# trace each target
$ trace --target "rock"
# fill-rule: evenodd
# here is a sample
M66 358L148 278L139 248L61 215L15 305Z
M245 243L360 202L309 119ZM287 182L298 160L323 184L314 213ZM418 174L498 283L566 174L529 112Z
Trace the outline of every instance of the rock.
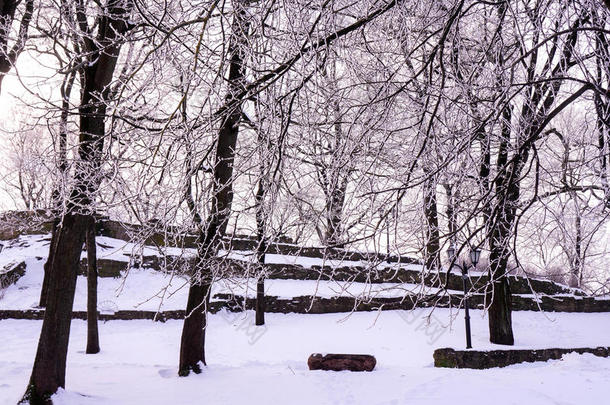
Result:
M600 357L610 357L610 347L597 347L595 348L572 348L524 349L494 350L488 351L464 350L457 350L449 348L436 349L433 354L435 367L461 368L484 369L498 367L505 367L509 365L527 362L536 362L560 359L564 354L571 353L590 353Z
M324 370L341 371L345 370L354 371L372 371L376 365L376 361L375 357L371 355L351 354L328 354L324 355L317 353L310 355L308 362L309 370Z
M0 269L0 289L6 288L10 285L15 284L25 273L26 267L27 267L25 262L12 262Z
M98 276L103 278L108 277L118 278L122 276L121 272L127 270L128 266L128 262L120 261L109 259L97 259ZM83 258L80 262L79 270L79 274L83 275L87 275L87 258Z

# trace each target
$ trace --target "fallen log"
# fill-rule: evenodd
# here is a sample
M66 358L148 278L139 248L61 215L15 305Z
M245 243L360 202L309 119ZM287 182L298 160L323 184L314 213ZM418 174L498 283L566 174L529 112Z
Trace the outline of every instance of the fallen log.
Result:
M345 370L354 371L372 371L376 365L376 361L375 357L371 355L353 354L324 354L314 353L308 357L308 366L310 370L320 370L341 371Z

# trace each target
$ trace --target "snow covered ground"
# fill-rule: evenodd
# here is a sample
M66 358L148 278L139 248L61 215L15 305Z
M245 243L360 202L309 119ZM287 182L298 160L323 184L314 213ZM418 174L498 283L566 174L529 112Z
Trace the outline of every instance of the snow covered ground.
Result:
M188 281L184 278L147 269L132 269L121 278L100 278L98 286L98 302L100 311L133 310L165 310L184 309L188 292ZM26 274L15 284L1 291L0 309L31 309L38 305L43 276L43 263L48 253L49 235L21 236L0 253L0 269L7 264L25 260L27 264ZM414 284L385 283L379 284L329 281L303 280L267 280L265 284L267 295L288 298L309 295L321 297L348 296L364 298L385 297L401 297L414 293L434 293L437 289ZM132 244L105 237L97 237L98 257L128 262L130 254L136 253L137 248ZM256 279L233 279L216 282L213 287L213 294L226 293L254 297L256 293ZM278 255L269 255L269 263L288 263L292 261L307 266L329 264L321 259L309 258L294 258ZM86 311L86 277L78 276L74 310ZM159 254L153 248L144 247L143 255ZM233 257L245 258L244 252L238 253L232 252ZM363 264L360 262L337 262L336 264ZM170 248L173 255L180 255L178 249Z
M604 403L610 393L610 360L588 355L566 355L563 360L511 366L503 369L473 370L437 369L432 366L432 352L437 347L463 347L463 322L461 313L450 328L443 328L450 316L448 309L435 310L428 327L422 318L430 311L421 309L413 313L401 311L369 313L313 315L291 314L267 314L267 324L261 328L253 326L253 312L237 314L223 312L211 316L207 342L208 365L203 374L182 378L177 376L178 347L182 322L155 323L151 321L111 321L100 324L101 354L85 355L86 321L73 320L68 360L66 391L57 395L56 404L286 404L292 405L355 404L583 404ZM534 312L518 312L513 315L517 347L574 347L610 345L610 314L545 314ZM0 404L14 404L26 388L42 321L2 320L0 326ZM308 356L315 352L345 352L374 354L378 361L376 369L370 373L308 371L306 363ZM473 311L473 346L478 349L494 347L487 342L486 321L481 311Z
M266 326L255 327L253 312L237 313L222 312L210 316L207 344L208 365L203 374L182 378L177 376L178 351L182 322L112 321L100 323L101 354L85 355L86 321L73 320L68 360L67 387L55 397L56 404L84 405L91 404L280 404L284 405L367 404L578 404L603 403L610 395L610 360L588 355L566 355L562 360L511 366L503 369L477 370L437 369L433 367L433 350L440 347L464 348L463 314L447 309L419 309L415 311L393 311L346 314L266 314ZM610 346L610 313L564 313L514 312L513 317L517 348L582 347ZM131 269L126 278L100 278L99 301L101 310L135 309L150 310L184 309L186 301L186 280L150 270ZM0 404L14 404L24 392L30 373L42 321L2 320L0 324ZM37 305L42 279L43 259L48 251L48 236L21 237L0 253L0 268L10 263L26 260L27 273L14 285L0 291L0 309L28 309ZM267 280L267 294L285 297L314 294L324 296L368 294L382 296L401 296L413 285L321 282L286 280ZM315 352L341 352L374 354L378 361L376 369L370 373L308 371L306 363L308 356ZM475 349L505 348L488 343L487 320L483 311L473 310L472 315L473 343ZM133 246L107 238L100 238L100 257L127 260ZM254 293L254 286L242 279L231 283L218 283L214 292ZM86 278L79 275L74 308L85 311L86 295ZM318 262L305 260L304 266Z

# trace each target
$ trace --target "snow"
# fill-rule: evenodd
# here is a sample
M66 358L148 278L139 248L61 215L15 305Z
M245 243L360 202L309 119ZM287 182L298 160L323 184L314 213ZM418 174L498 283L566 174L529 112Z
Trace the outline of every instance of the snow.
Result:
M164 323L141 320L99 322L102 353L85 355L86 321L72 321L67 370L67 387L54 396L54 403L70 405L107 404L288 404L293 405L308 404L474 404L586 404L603 402L610 393L610 360L588 355L569 354L556 361L516 365L500 369L480 370L437 369L433 367L433 350L442 347L464 348L463 312L442 308L408 311L361 312L350 314L266 314L266 326L254 326L254 312L232 313L224 311L211 315L206 341L208 365L202 374L182 378L177 376L178 352L182 322L173 320ZM610 346L610 313L547 313L521 311L512 313L516 341L513 349L557 347L561 348ZM150 310L185 309L187 279L149 270L130 269L127 277L99 279L100 310L135 309ZM24 320L1 320L0 330L0 404L14 404L22 395L28 382L42 321ZM49 236L21 237L8 245L0 255L0 266L26 260L27 273L14 285L0 291L0 309L26 309L37 305L42 279L42 265L48 250ZM285 297L314 294L321 296L356 295L401 296L415 285L347 283L283 280L266 280L267 294ZM370 373L308 371L306 362L309 355L318 352L372 353L377 359L376 369ZM488 342L487 319L483 311L471 310L473 345L478 350L507 349ZM101 257L128 260L135 247L110 238L99 238ZM238 280L217 283L213 291L254 295L254 281ZM86 306L86 278L79 275L74 308L83 311ZM272 260L287 260L280 255ZM304 260L299 265L316 262Z
M124 310L163 310L184 309L188 291L188 280L182 277L146 269L132 269L121 278L98 278L98 300L101 310L108 310L112 308ZM317 280L283 280L267 279L265 283L266 294L288 299L299 296L312 295L321 297L347 296L364 298L373 297L402 297L407 294L422 292L422 286L413 284L382 283L378 284ZM0 309L31 309L37 306L43 278L43 260L26 259L27 273L14 284L3 291L4 297L0 301ZM227 293L244 296L256 297L256 279L231 279L214 282L212 294ZM87 286L85 276L78 276L74 306L75 310L86 310ZM424 288L426 293L436 292L435 288Z
M130 268L121 278L98 278L98 302L100 311L131 310L135 309L152 311L184 309L188 293L188 280L184 277L151 270ZM364 299L379 297L401 297L415 293L431 294L437 292L436 288L424 287L418 284L384 283L377 284L320 280L279 280L269 279L265 281L266 295L289 299L294 297L310 295L326 298L340 296L358 297ZM0 254L0 265L26 260L27 272L18 281L1 292L0 309L31 309L37 307L43 278L43 263L48 253L49 235L22 236L10 246L6 247ZM130 254L136 250L134 245L118 240L105 237L97 237L98 257L128 262ZM256 297L256 280L235 278L230 280L220 280L213 285L212 294L225 293L251 297ZM87 288L85 276L78 276L73 310L86 311ZM318 263L321 259L301 258L299 264ZM159 254L154 248L144 247L143 255ZM280 255L271 255L271 262L288 261Z
M423 317L431 312L421 309L414 314L403 311L368 313L312 315L294 314L267 314L265 327L253 327L253 312L237 314L223 312L210 316L207 343L208 365L202 374L183 378L177 377L178 348L182 322L110 321L100 324L101 354L85 355L86 321L73 320L68 359L66 391L56 394L56 404L239 404L407 404L487 404L492 397L495 404L575 404L600 403L610 392L610 360L588 355L569 354L557 361L516 365L501 369L479 370L436 369L432 365L432 351L438 347L463 347L463 324L461 313L452 326L435 336L426 328ZM553 314L549 316L536 312L513 313L517 347L575 347L609 345L610 314ZM23 393L30 373L41 321L2 320L0 327L0 404L14 404ZM379 362L372 373L308 371L306 359L313 352L345 352L374 354ZM473 344L476 349L501 348L487 343L486 320L481 311L472 311ZM433 322L448 322L451 314L446 308L433 311Z
M366 267L372 264L366 261L356 260L331 259L299 256L274 254L265 254L265 263L270 264L276 264L299 265L308 268L315 266L321 267L325 266L336 267ZM232 259L252 262L256 262L256 255L248 251L239 251L235 250L230 252L226 251L220 251L219 255ZM379 269L392 268L397 268L399 267L403 269L420 271L423 267L422 265L402 263L396 263L380 262L375 264L375 268Z

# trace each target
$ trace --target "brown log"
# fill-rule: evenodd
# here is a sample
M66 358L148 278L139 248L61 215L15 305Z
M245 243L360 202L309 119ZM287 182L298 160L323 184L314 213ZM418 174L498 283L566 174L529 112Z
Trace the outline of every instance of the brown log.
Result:
M372 371L376 365L376 361L375 357L371 355L355 354L328 354L324 355L317 353L313 353L308 359L308 366L310 370L322 370L341 371L345 370L354 371Z

